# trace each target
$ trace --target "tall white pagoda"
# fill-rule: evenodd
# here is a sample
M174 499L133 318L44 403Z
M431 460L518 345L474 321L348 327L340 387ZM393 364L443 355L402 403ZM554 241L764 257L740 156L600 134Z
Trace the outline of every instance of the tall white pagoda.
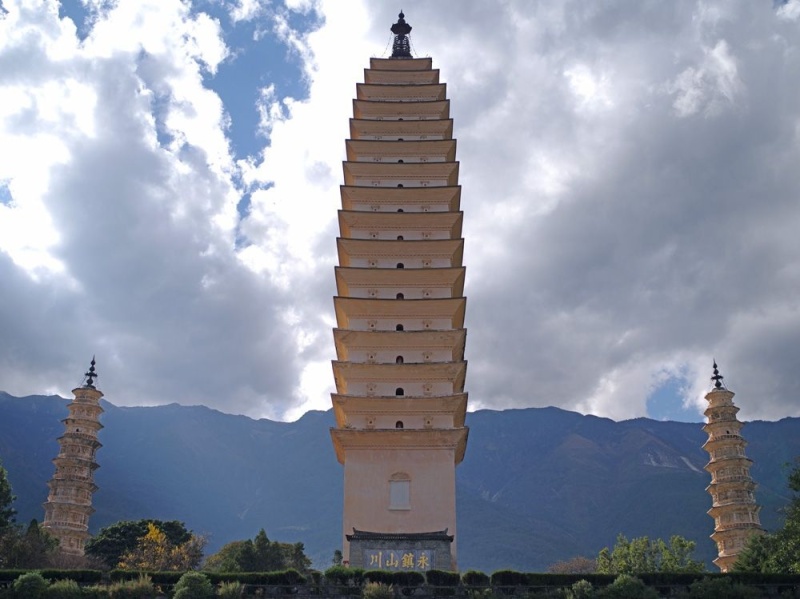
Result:
M411 30L402 13L391 29L395 36L391 59L372 58L357 91L346 150L339 222L336 311L337 327L334 331L337 359L332 363L337 393L331 394L337 425L330 431L338 460L344 467L343 557L351 566L396 570L456 569L455 467L463 460L467 441L464 347L466 339L462 223L456 147L445 88L430 58L412 58L408 36Z
M703 427L709 438L702 447L709 453L710 461L704 468L711 474L711 484L706 488L712 498L712 508L707 512L715 521L714 532L711 536L718 548L718 557L713 561L723 572L729 572L750 536L763 533L759 517L760 506L756 504L754 493L757 486L750 475L751 461L745 454L746 442L740 433L744 424L737 419L738 408L733 403L734 393L724 387L716 362L714 362L712 380L715 386L705 397L709 404L704 413L708 421Z
M54 459L55 473L49 484L49 495L44 505L45 517L42 525L59 540L60 552L70 555L84 556L84 545L90 536L88 530L89 518L95 510L92 506L92 495L98 488L94 483L94 472L98 467L95 453L102 446L98 440L98 431L103 428L98 419L103 410L99 402L104 394L93 385L97 374L93 357L83 385L73 390L74 398L68 405L69 414L63 421L66 431L58 440L60 447L59 455Z

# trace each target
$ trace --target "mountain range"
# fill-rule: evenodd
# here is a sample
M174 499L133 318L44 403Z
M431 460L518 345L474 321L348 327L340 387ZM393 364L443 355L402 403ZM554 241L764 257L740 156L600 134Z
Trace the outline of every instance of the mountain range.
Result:
M715 557L709 508L707 454L701 449L706 437L700 423L661 422L642 418L619 422L551 407L501 411L481 410L467 415L470 437L465 460L457 469L458 550L460 569L544 571L551 563L578 555L593 556L605 546L613 545L617 534L666 538L676 533L697 542L696 557L708 562ZM91 532L116 521L148 518L184 521L189 528L208 537L207 555L231 540L251 538L263 527L272 541L303 542L317 569L329 567L334 550L341 547L342 469L335 458L328 429L334 424L332 412L310 411L293 424L231 415L200 406L118 407L103 401L101 441ZM42 519L47 490L68 401L56 396L13 397L0 391L0 459L7 470L17 501L18 520ZM771 530L781 525L781 507L788 503L787 465L800 455L800 418L786 418L776 422L750 421L744 429L764 525Z

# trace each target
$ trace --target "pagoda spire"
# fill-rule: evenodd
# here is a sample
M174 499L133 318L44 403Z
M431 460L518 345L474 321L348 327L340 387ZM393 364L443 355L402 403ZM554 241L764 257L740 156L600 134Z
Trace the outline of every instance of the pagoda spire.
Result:
M401 11L398 16L398 21L389 29L395 34L391 58L412 58L410 47L410 42L408 36L413 28L404 20L405 14Z
M713 362L713 375L711 378L712 382L713 380L715 389L725 389L724 384L721 382L724 378L719 372L718 366L715 360Z
M95 388L94 381L98 376L96 372L95 367L96 363L95 356L93 356L91 361L89 370L84 374L84 382L83 387L93 389Z

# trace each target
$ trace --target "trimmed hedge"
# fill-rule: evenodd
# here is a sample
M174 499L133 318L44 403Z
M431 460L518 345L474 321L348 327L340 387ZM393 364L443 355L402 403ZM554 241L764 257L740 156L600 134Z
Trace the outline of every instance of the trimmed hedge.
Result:
M494 586L521 586L527 584L527 574L510 570L495 571L491 576L491 584Z
M482 572L473 570L469 570L462 575L462 584L466 586L485 587L489 586L490 582L490 576Z
M363 573L363 581L368 582L379 583L401 587L416 587L425 584L425 577L422 573L413 571L398 571L376 570L370 570Z
M425 576L427 583L433 586L441 586L454 587L459 585L460 581L460 575L456 572L452 572L433 569L426 571Z
M326 582L330 584L341 586L361 586L364 579L364 570L361 568L352 568L341 566L333 566L325 571L323 575Z

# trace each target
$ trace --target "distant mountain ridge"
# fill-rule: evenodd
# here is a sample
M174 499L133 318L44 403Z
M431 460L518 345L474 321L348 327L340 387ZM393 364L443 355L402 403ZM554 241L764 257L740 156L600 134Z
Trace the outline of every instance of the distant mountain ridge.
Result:
M593 556L621 532L629 536L665 537L677 533L698 542L697 556L709 562L716 552L708 536L713 530L706 487L711 479L703 469L708 457L701 447L706 438L699 423L660 422L642 418L618 422L550 407L500 411L484 410L468 414L470 439L465 460L457 469L458 549L460 568L493 571L502 567L541 572L551 563L577 555ZM334 423L332 412L310 412L292 424L230 415L199 406L117 407L104 401L97 485L92 530L123 519L154 518L183 520L194 531L209 535L209 552L231 540L250 538L263 526L273 541L303 541L317 568L325 568L341 542L342 470L335 457L328 430ZM0 391L0 456L15 490L18 520L41 519L50 476L68 400L53 396L13 397ZM777 422L749 422L742 431L748 441L765 528L775 528L780 522L779 508L787 503L786 464L800 454L800 418L786 418Z

